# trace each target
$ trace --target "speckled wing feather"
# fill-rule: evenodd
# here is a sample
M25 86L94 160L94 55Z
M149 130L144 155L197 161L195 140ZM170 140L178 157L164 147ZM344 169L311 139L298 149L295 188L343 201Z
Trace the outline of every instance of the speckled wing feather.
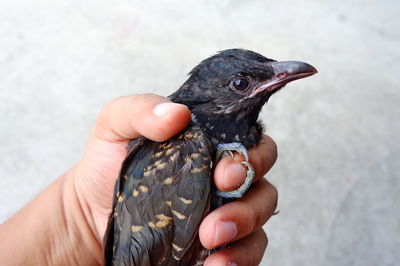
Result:
M214 155L214 149L207 137L199 127L190 125L182 133L163 143L158 143L142 138L130 143L128 156L123 164L119 178L116 182L113 207L105 237L105 265L193 265L200 259L202 247L198 238L198 228L202 218L208 213L210 201L211 177L212 159Z

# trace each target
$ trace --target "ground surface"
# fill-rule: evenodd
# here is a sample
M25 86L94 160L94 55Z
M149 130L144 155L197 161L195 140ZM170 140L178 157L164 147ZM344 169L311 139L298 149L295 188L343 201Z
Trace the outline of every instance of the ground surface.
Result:
M0 0L0 205L0 222L6 219L80 158L84 145L97 114L103 104L114 97L142 92L153 92L168 96L186 79L185 74L199 61L219 50L234 47L248 48L279 60L304 60L316 66L320 73L311 78L293 83L271 99L263 114L268 133L278 142L280 156L278 162L267 177L280 191L279 215L273 217L266 227L270 243L262 265L328 266L333 265L353 266L398 265L400 240L400 197L399 160L400 96L399 88L400 58L400 3L394 0L382 1L244 1L168 1L118 1L113 4L106 0L28 1Z

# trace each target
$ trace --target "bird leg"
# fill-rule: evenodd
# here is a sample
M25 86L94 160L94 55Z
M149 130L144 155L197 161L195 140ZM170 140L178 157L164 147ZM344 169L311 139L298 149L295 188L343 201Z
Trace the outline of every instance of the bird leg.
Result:
M238 188L234 190L228 191L224 191L216 190L217 195L223 198L241 198L247 191L250 187L254 178L255 173L253 167L249 161L249 155L247 150L242 144L237 142L231 143L223 143L217 145L216 158L216 163L221 159L223 155L227 153L233 158L233 154L232 151L235 151L241 154L245 157L245 161L241 162L241 164L245 165L247 169L247 175L245 180L243 184Z

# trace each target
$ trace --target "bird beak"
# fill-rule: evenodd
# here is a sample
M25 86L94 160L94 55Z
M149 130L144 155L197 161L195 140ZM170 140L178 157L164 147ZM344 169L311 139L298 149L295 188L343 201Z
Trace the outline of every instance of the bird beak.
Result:
M254 90L249 96L249 98L253 97L259 93L263 91L273 92L279 88L283 87L283 86L292 81L310 76L318 72L312 65L303 62L295 61L284 61L280 62L272 62L268 64L272 66L274 73L275 73L273 77L267 81L262 83L256 88Z

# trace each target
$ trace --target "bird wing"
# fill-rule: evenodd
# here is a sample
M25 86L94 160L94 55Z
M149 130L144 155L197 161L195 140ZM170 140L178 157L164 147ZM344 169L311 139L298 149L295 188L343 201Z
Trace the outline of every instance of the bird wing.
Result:
M114 238L114 234L117 238L120 235L116 232L120 232L119 228L115 228L116 218L116 212L115 212L118 201L118 197L121 192L123 181L121 183L121 175L126 164L127 164L128 158L130 154L134 154L139 147L144 144L145 138L139 138L133 140L129 142L127 149L128 153L128 157L125 160L122 165L120 174L115 183L114 188L112 207L112 211L109 217L105 233L103 238L104 254L103 253L104 259L104 265L107 266L113 265L113 260L116 240Z
M159 264L164 265L185 265L189 261L195 260L197 255L194 247L198 245L198 227L203 217L207 214L209 207L212 161L214 153L213 146L200 128L193 126L189 126L182 133L163 143L158 143L142 138L130 145L130 151L122 167L120 175L116 183L113 207L105 237L105 257L106 265L116 264L145 265Z

